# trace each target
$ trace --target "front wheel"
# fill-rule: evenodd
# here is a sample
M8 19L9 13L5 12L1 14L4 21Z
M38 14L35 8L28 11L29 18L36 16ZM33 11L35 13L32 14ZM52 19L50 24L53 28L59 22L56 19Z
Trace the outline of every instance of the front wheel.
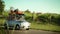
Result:
M18 25L16 25L15 30L20 30L20 26Z
M29 28L25 29L28 30L29 30Z

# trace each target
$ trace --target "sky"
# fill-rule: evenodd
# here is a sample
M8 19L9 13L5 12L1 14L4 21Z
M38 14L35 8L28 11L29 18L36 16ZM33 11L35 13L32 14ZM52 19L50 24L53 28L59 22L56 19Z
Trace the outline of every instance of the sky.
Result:
M36 12L49 13L56 13L60 14L60 0L3 0L5 3L5 10L9 10L11 8L9 7L14 7L15 9L19 8L17 9L24 11L28 9L32 12L35 11Z

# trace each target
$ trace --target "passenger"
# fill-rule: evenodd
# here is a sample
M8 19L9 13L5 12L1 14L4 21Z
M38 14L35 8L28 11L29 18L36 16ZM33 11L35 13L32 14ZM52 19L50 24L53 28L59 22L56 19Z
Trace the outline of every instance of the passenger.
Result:
M9 14L9 15L13 15L14 13L14 11L12 9Z
M17 9L14 11L16 15L17 20L18 19L22 18L23 12L22 12Z
M15 14L13 10L10 10L9 16L8 19L10 20L14 20L15 16Z
M23 12L18 10L17 8L14 12L19 15L22 15L23 13Z

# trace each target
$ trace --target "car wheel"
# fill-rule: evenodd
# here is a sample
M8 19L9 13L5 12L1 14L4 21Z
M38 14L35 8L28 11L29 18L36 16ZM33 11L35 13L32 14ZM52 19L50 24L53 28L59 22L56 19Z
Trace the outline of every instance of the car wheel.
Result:
M20 28L20 26L18 25L16 25L15 30L19 30Z
M4 28L7 29L7 24L4 24Z
M28 30L29 30L29 28L25 29Z

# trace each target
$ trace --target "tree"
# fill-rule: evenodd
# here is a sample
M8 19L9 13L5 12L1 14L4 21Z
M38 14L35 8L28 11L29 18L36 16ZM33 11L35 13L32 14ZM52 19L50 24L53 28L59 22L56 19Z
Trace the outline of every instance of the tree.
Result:
M30 13L29 9L28 9L24 12Z
M4 1L0 0L0 15L2 15L3 10L4 12L4 8L5 6Z

